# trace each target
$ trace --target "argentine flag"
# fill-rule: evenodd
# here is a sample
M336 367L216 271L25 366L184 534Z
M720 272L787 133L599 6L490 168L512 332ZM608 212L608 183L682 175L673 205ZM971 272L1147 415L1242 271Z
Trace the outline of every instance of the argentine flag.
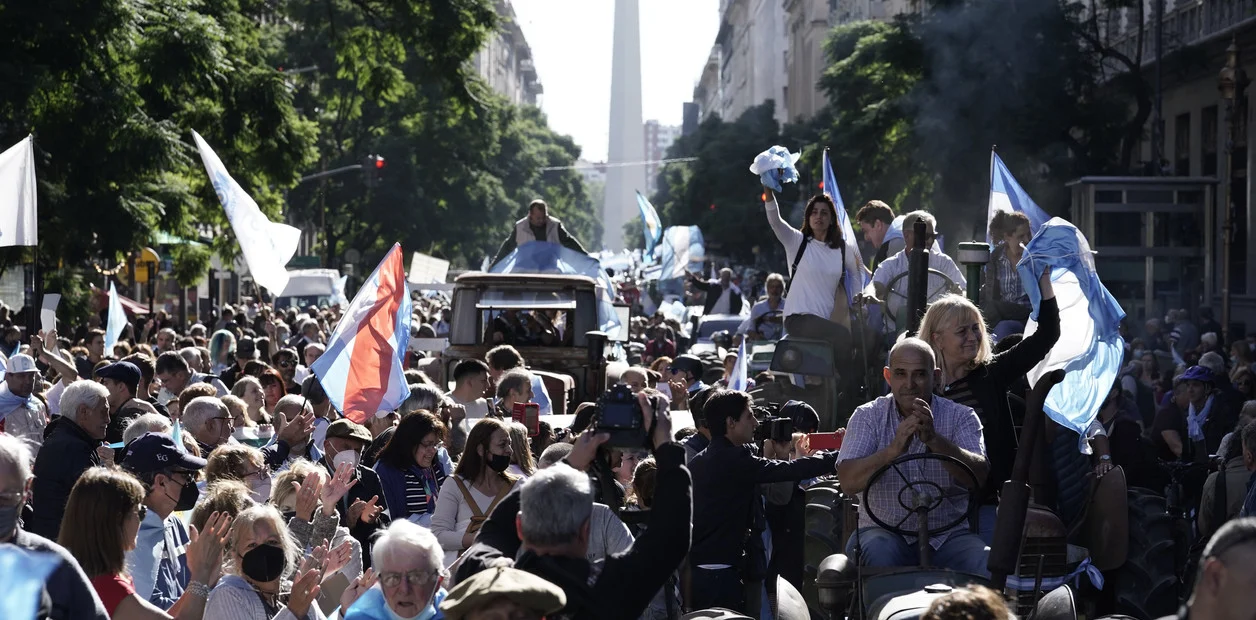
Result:
M997 211L1019 212L1029 217L1031 237L1037 234L1041 228L1051 217L1035 203L1015 179L1001 158L992 149L991 178L991 187L988 208L986 231L987 243L996 243L1000 240L990 240L989 235L989 225Z
M697 270L701 270L701 263L705 258L705 252L703 235L698 226L673 226L665 230L660 248L660 256L662 268L659 278L665 280L684 277L687 270L693 271L691 263L698 263Z
M823 191L834 203L838 222L838 226L846 245L853 251L856 259L856 265L862 265L863 261L855 235L835 178L828 155L828 147L823 154ZM856 296L868 283L868 275L863 269L851 268L847 262L844 284L850 305L854 307Z
M104 347L107 354L112 355L113 348L117 343L127 324L127 318L114 284L111 281L108 296L108 306Z
M737 360L728 379L728 389L738 391L747 391L748 387L748 374L746 352L745 341L744 337L738 347L737 354Z
M656 210L648 200L638 191L636 194L638 205L643 222L643 234L645 238L645 248L643 256L644 261L648 263L653 259L653 252L663 233L661 221Z

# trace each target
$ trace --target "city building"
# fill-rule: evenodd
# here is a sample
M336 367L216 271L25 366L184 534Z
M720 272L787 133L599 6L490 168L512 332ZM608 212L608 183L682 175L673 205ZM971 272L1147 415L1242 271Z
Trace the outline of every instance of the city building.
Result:
M776 103L776 118L783 123L786 118L784 106L786 81L785 52L785 12L781 0L721 0L720 27L715 41L719 86L715 101L700 113L705 117L717 112L724 120L735 120L746 110L770 100ZM709 59L703 78L711 63Z
M1157 173L1182 178L1202 179L1216 186L1201 198L1181 195L1157 197L1145 192L1108 197L1141 206L1130 215L1114 213L1104 227L1097 226L1092 245L1118 246L1129 251L1106 261L1097 261L1101 276L1108 279L1103 270L1124 269L1148 274L1153 290L1148 291L1151 307L1127 310L1134 320L1161 315L1167 305L1192 309L1201 305L1212 306L1220 320L1220 304L1224 270L1223 247L1225 215L1229 201L1226 189L1228 179L1235 181L1229 266L1232 322L1246 322L1246 331L1256 330L1256 287L1256 245L1248 240L1256 233L1252 176L1256 171L1248 154L1253 137L1251 105L1240 106L1236 116L1232 175L1227 168L1227 103L1219 93L1219 75L1228 60L1227 47L1236 43L1241 66L1250 80L1256 77L1256 5L1235 0L1164 0L1163 29L1163 70L1161 74L1161 149L1153 149L1155 116L1148 121L1135 174ZM1099 16L1104 38L1129 58L1140 59L1143 77L1154 91L1156 78L1155 11L1149 8L1140 27L1135 9L1118 9ZM1161 213L1158 203L1183 201L1199 201L1200 209ZM1142 239L1120 235L1121 226L1141 231ZM1256 88L1247 87L1247 99L1256 96ZM1190 55L1180 56L1174 52L1190 47ZM1137 49L1142 28L1143 50Z
M496 0L494 4L499 17L499 27L472 60L473 65L478 74L483 77L493 90L517 105L538 105L538 98L543 92L532 58L531 50L518 23L510 0Z
M661 125L657 120L649 120L644 123L645 160L651 162L657 162L665 158L668 149L682 134L681 127ZM656 163L651 163L646 165L646 185L647 189L642 191L648 196L653 195L657 188L657 176L659 172L660 165Z

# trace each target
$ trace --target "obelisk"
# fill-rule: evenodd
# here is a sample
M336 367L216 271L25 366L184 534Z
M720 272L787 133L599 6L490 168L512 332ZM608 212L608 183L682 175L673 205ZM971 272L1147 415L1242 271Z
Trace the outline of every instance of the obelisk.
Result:
M606 249L617 251L625 248L623 227L637 212L635 192L646 192L645 166L637 163L644 161L644 134L642 114L642 91L639 14L638 0L615 0L615 7L611 85L608 163L603 211L603 244ZM618 163L629 163L635 165L617 166Z

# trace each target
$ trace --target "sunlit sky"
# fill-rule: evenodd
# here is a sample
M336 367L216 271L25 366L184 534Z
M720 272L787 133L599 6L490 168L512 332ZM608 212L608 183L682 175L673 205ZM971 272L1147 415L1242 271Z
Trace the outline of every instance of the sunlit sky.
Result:
M593 162L607 159L608 143L614 0L512 0L516 16L531 49L544 92L541 106L554 130L572 136L583 149L582 157ZM692 100L692 91L709 54L719 27L718 0L639 0L640 12L643 120L656 119L666 125L681 125L683 103Z

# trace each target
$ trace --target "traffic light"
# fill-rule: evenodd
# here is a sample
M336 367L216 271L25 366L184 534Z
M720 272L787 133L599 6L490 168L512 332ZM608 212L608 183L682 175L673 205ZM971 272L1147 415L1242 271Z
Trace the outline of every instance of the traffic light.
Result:
M382 178L382 174L383 170L386 166L386 160L381 156L372 154L363 158L362 165L362 170L364 182L368 187L376 187Z

